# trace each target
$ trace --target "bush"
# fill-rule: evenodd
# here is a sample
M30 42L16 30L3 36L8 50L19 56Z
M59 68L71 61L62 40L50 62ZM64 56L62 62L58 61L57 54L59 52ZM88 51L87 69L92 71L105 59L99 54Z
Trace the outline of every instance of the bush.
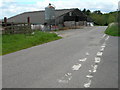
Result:
M120 31L118 29L118 23L113 23L109 24L107 29L106 29L105 33L112 36L120 36Z

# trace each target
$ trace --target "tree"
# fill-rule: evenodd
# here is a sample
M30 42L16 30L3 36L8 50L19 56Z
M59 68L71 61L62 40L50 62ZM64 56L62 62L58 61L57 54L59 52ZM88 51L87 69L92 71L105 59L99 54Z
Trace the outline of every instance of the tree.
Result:
M116 22L116 17L114 15L110 14L108 18L107 23L109 24L113 22Z
M86 9L84 8L82 12L85 13L86 13Z
M99 10L97 10L92 13L94 13L102 15L102 12Z
M90 15L91 11L88 9L86 12L87 15Z

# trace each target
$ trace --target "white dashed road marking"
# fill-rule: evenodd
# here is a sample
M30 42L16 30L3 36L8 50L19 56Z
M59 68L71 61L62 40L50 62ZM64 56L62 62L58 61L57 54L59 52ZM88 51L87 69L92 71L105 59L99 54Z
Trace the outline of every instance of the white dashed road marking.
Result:
M106 46L106 43L103 43L103 46Z
M59 83L68 83L68 80L58 80Z
M67 74L64 75L66 76L71 76L72 74L71 73L67 73Z
M104 34L102 38L107 37L105 38L105 42L102 45L99 52L98 51L96 55L98 55L95 57L95 61L94 62L96 63L90 66L93 68L91 70L89 70L89 72L90 74L86 75L86 78L88 78L88 82L87 83L84 83L84 86L85 88L89 88L91 84L92 81L91 80L93 78L93 74L96 72L97 72L97 68L98 68L98 63L100 63L101 62L101 59L100 56L102 56L103 55L103 52L106 46L106 42L109 39L109 36L106 36L106 34ZM82 61L81 59L79 61ZM84 60L83 61L84 61Z
M64 75L65 76L60 79L58 79L58 82L61 83L68 83L68 80L69 82L72 78L72 73L68 73Z
M103 52L99 52L98 51L97 56L102 56Z
M93 70L93 72L96 72L98 65L94 65Z
M92 78L94 76L90 75L85 76L88 78Z
M78 65L73 65L72 70L77 70L75 71L79 70L79 68L83 65L79 64L76 64Z
M86 54L87 56L90 55L87 51Z
M108 40L109 38L109 36L106 36L108 37L104 40Z
M89 70L90 74L92 71L93 70Z
M100 50L102 53L104 51L104 47L103 46Z
M67 79L70 80L72 79L72 76L71 76Z
M95 57L95 63L100 63L101 60L100 57Z
M89 88L91 84L91 80L89 79L87 83L84 84L85 89L86 88Z
M82 58L84 59L79 59L79 61L83 62L87 60L87 58Z
M105 34L101 37L103 38L107 35Z
M105 48L105 46L103 45L100 47Z

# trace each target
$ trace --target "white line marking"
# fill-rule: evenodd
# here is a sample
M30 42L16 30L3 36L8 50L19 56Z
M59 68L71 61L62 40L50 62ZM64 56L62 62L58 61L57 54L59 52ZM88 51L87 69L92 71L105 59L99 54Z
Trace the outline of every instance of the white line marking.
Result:
M104 41L103 46L106 46L106 43Z
M69 76L73 74L70 73L67 73Z
M100 63L101 59L99 57L95 57L95 63Z
M91 67L94 67L94 65L91 65Z
M71 76L72 74L71 73L67 73L67 74L64 75L66 76Z
M68 76L66 73L65 76Z
M94 65L94 69L97 69L98 65Z
M85 76L88 78L92 78L94 76L90 75Z
M68 83L68 80L58 80L59 83Z
M90 55L87 51L86 54L87 56Z
M71 76L67 79L70 80L72 79L72 76Z
M93 72L97 72L96 71L98 67L98 65L94 65L93 70Z
M108 40L109 38L109 36L106 36L108 37L104 40Z
M100 47L104 48L107 47L103 45Z
M98 51L97 56L102 56L103 52L99 52Z
M96 72L98 65L90 65L93 67L93 71L91 72Z
M79 70L79 68L83 65L79 64L77 65L73 65L72 70Z
M84 59L79 59L79 61L83 62L87 60L87 58L82 58Z
M89 72L92 72L92 70L89 70Z
M105 34L101 37L103 38L107 35Z
M100 50L102 53L104 51L104 47L103 46Z
M89 80L87 84L86 82L84 85L85 88L89 88L91 84L91 80Z
M93 70L94 74L97 70Z

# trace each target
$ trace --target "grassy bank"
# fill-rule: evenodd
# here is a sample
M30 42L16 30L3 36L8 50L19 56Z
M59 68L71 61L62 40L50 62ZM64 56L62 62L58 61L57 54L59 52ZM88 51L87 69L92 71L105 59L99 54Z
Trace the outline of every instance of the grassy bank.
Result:
M2 55L2 35L0 33L0 55Z
M113 23L109 24L107 29L106 29L105 33L112 36L120 36L120 31L118 29L118 23Z
M55 33L50 33L37 31L34 35L27 35L21 34L7 35L2 35L2 55L14 52L20 50L28 48L34 46L41 44L46 43L51 41L60 39L62 37L58 37Z

